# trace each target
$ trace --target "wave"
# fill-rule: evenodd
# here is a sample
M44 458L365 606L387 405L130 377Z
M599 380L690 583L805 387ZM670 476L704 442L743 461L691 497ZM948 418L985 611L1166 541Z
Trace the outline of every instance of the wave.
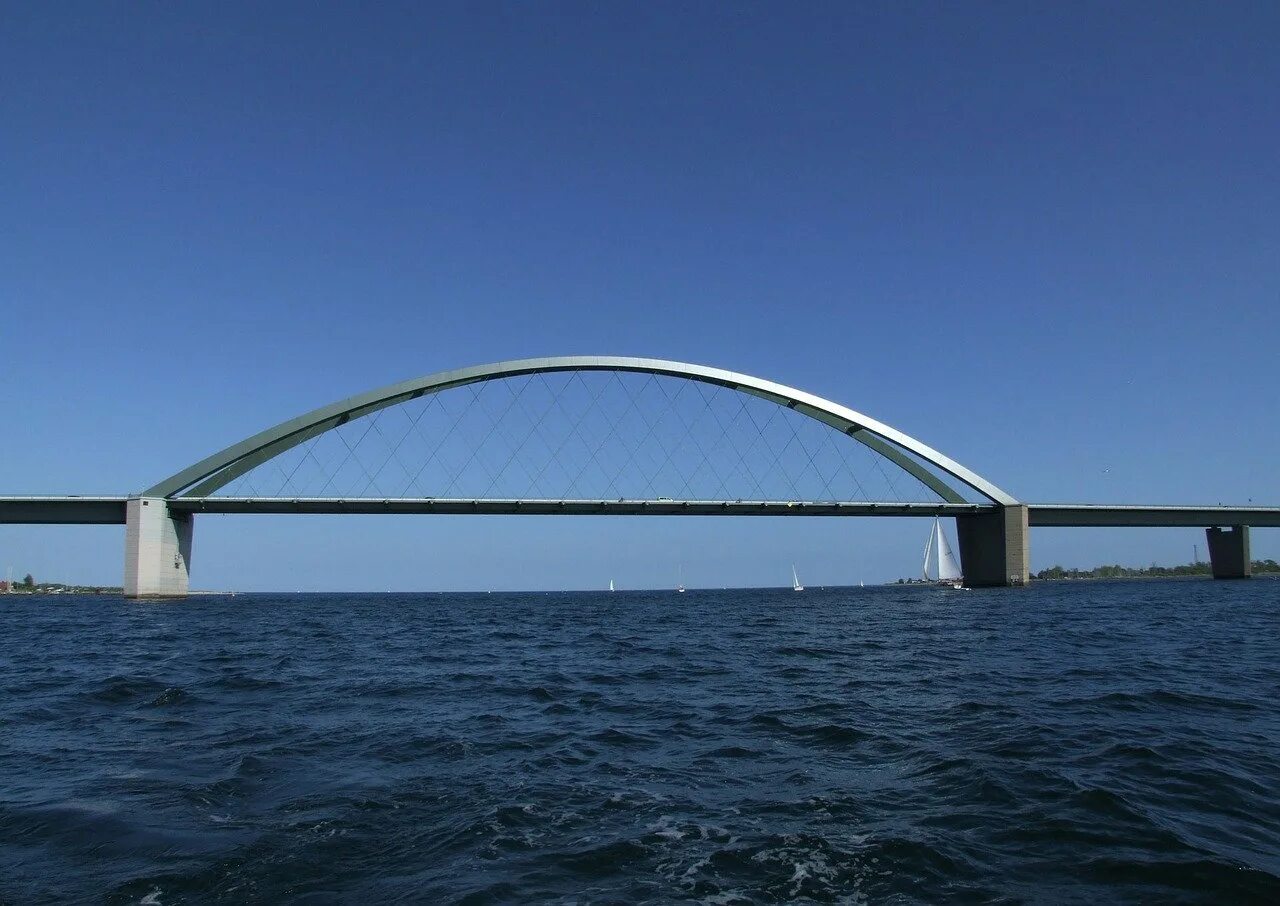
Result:
M0 775L0 902L277 901L570 902L1280 902L1280 768L1273 749L1280 722L1280 603L1263 584L1171 583L1160 588L1061 584L1008 593L972 592L940 609L913 590L876 596L827 592L798 604L789 590L683 596L676 611L669 596L534 595L472 596L264 596L160 609L60 603L56 612L9 600L0 611Z

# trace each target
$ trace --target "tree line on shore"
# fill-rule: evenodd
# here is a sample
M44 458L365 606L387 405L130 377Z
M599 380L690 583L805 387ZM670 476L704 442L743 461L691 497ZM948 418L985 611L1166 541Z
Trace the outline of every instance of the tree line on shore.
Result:
M1033 580L1046 581L1072 579L1094 579L1195 576L1211 576L1211 565L1207 561L1173 566L1126 567L1118 564L1098 566L1090 569L1067 568L1055 565L1031 574ZM1254 574L1280 573L1280 564L1274 559L1252 560L1252 570ZM927 580L912 578L898 578L895 584L929 584Z
M59 582L37 583L29 572L21 581L0 580L0 594L7 593L26 593L30 594L53 593L86 593L91 594L120 593L124 590L118 586L91 586L77 585Z
M6 592L19 589L26 590L33 590L37 587L32 575L29 573L19 582L10 582L10 580L0 580L0 592Z
M1059 565L1053 566L1035 573L1034 578L1039 580L1110 578L1165 577L1211 575L1211 566L1207 561L1173 566L1128 567L1119 565L1103 565L1086 570L1076 569L1067 569ZM1280 563L1273 559L1252 560L1252 573L1280 573Z

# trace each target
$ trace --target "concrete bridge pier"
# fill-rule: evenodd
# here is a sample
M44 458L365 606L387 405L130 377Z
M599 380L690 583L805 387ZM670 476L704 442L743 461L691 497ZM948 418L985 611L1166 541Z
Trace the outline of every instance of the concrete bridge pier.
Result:
M1218 579L1245 578L1251 577L1251 559L1249 525L1237 525L1228 530L1218 527L1207 528L1206 533L1213 578Z
M126 506L126 524L124 594L132 598L165 597L185 597L188 593L194 517L191 513L170 512L164 497L137 497L128 499Z
M988 513L956 517L957 531L964 584L968 587L1026 586L1029 576L1029 513L1027 505L1003 505Z

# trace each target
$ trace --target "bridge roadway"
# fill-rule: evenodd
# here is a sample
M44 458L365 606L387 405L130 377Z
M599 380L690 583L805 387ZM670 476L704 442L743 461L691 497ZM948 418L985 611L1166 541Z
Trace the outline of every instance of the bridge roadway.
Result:
M173 512L220 514L445 514L532 515L641 515L954 517L984 515L1000 509L992 504L914 503L855 503L812 501L684 501L660 499L638 500L494 500L430 498L310 498L180 497L167 500ZM1280 507L1125 505L1091 504L1027 504L1029 527L1202 527L1229 526L1280 527ZM43 524L126 524L126 496L0 496L0 523Z

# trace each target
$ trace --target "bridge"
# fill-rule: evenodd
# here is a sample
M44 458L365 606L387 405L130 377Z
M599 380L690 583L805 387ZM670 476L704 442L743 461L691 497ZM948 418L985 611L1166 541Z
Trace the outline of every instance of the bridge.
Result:
M136 494L124 496L0 496L0 523L115 524L125 525L124 589L130 597L179 597L188 593L195 514L316 513L777 516L936 516L954 518L965 585L972 587L1019 586L1028 581L1031 526L1204 526L1214 578L1238 578L1250 575L1250 526L1280 526L1280 507L1145 506L1025 503L928 445L858 411L785 385L717 368L663 360L605 356L573 356L519 360L442 372L368 392L297 416L215 453Z

